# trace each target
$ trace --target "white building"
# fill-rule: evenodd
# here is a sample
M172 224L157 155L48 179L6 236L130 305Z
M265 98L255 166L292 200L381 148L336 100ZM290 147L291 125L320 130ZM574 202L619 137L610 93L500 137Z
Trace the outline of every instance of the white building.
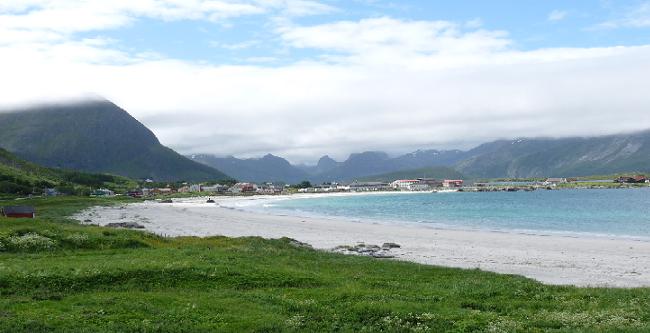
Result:
M418 183L420 181L416 180L394 180L390 185L393 189L406 190L412 190L413 185Z
M224 185L216 184L217 185L209 186L201 186L201 192L209 192L216 193L223 192L227 191L228 187Z

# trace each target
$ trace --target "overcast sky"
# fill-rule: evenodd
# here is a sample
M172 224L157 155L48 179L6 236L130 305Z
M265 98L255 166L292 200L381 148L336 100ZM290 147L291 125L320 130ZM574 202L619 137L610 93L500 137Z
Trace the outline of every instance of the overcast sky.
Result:
M0 106L99 95L112 100L152 129L163 143L185 154L198 153L252 157L272 153L296 162L314 162L325 153L342 161L351 152L382 150L395 153L424 148L465 148L491 139L530 136L597 135L650 128L650 1L436 1L328 0L0 0Z

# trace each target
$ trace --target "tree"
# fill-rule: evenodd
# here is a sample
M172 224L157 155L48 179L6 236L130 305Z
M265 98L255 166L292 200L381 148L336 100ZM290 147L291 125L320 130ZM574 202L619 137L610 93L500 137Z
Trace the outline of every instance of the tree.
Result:
M312 184L308 181L302 181L302 182L296 185L295 187L300 189L307 188L311 188L312 186Z

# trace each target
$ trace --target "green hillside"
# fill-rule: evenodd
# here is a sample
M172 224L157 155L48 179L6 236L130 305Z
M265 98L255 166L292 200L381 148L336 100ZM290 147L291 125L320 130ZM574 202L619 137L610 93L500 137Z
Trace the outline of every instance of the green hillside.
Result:
M399 179L433 178L438 179L465 179L465 176L459 172L451 168L445 167L426 167L428 168L423 168L393 172L384 174L360 178L359 181L391 181Z
M474 156L456 164L457 169L467 175L483 178L497 178L501 177L516 178L543 177L568 177L635 172L650 173L650 131L636 133L586 138L534 139L503 140L485 144L467 153Z
M49 167L97 173L115 174L137 179L150 178L159 181L176 181L180 180L195 181L226 179L226 175L215 169L192 161L162 145L151 131L125 111L109 101L85 101L65 104L53 104L0 113L0 147L5 149L26 160Z
M74 171L45 168L18 158L5 150L0 149L0 194L22 195L35 194L41 194L44 188L55 188L63 193L72 194L89 194L91 189L104 188L122 192L137 187L137 183L125 177L102 174L93 174Z

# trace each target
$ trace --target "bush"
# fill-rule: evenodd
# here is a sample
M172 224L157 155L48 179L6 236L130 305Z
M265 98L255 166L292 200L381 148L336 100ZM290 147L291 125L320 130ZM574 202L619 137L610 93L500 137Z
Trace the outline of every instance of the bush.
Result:
M5 240L7 243L6 248L10 250L17 251L31 251L48 250L52 249L58 245L56 241L44 236L42 236L36 233L28 233L23 235L17 236L12 236Z

